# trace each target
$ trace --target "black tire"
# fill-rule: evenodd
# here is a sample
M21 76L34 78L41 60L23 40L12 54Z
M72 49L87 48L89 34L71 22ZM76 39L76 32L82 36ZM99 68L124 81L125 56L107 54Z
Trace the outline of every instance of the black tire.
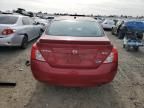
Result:
M112 35L116 35L114 33L113 27L111 31Z
M26 49L28 45L28 37L26 36L24 36L21 44L21 49Z

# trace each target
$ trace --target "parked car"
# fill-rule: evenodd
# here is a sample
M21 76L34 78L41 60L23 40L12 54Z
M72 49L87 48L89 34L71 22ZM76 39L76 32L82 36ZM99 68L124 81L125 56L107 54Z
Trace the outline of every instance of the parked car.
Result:
M117 72L118 62L118 54L117 49L113 46L111 42L106 35L101 27L98 22L97 23L94 19L82 18L67 18L69 19L55 20L49 25L49 26L44 33L36 43L32 46L31 55L31 69L33 74L36 79L42 82L55 85L74 87L86 87L99 85L111 82L114 78Z
M115 26L116 22L115 20L114 20L107 19L103 21L102 26L104 29L109 29L110 30Z
M26 48L27 45L29 41L30 41L40 36L42 31L41 28L41 26L37 25L36 26L34 22L30 17L18 15L0 15L0 46L20 46L22 48Z
M52 20L56 17L52 16L45 16L44 19L51 20Z
M116 34L117 35L119 39L123 39L127 32L134 32L135 34L142 35L139 37L142 37L144 32L144 23L141 21L133 20L129 20L131 21L123 21L119 22L115 28L113 28L112 33L112 34Z
M101 24L104 20L104 19L97 17L94 18L94 19Z
M113 28L112 26L112 35L116 35L117 36L120 29L120 28L125 21L123 20L119 20Z
M49 21L45 19L42 19L37 17L33 19L35 20L34 21L38 24L42 25L43 32L45 30L48 25Z

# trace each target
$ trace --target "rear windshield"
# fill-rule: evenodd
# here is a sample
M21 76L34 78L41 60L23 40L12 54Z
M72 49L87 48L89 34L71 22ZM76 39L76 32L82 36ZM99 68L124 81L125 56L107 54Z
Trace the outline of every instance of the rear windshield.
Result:
M15 24L17 21L18 17L12 16L0 16L0 24Z
M51 24L48 28L46 32L46 34L50 35L59 36L71 36L86 37L99 37L104 35L104 33L101 27L97 22L93 21L75 21L67 20L63 20L61 21L55 21L52 23Z

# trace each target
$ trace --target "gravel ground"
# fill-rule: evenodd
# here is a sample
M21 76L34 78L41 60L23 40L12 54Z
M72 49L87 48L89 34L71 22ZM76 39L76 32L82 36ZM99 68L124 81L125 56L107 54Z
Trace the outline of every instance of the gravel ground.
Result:
M17 82L17 87L0 87L0 108L144 108L144 48L140 48L140 52L128 52L122 48L122 41L117 39L116 37L112 36L110 32L106 32L108 36L112 42L117 48L119 52L119 68L118 73L113 82L109 84L98 87L88 88L68 88L52 86L45 85L36 81L31 74L30 67L25 66L25 61L29 59L30 52L31 46L33 41L26 50L21 50L17 48L0 48L0 80L4 82L4 80Z

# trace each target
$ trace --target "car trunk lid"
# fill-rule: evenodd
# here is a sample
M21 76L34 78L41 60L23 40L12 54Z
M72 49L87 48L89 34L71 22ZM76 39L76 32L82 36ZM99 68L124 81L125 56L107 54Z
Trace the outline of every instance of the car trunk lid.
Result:
M103 62L111 52L113 46L111 44L107 37L97 37L93 38L89 37L90 38L74 37L64 37L58 36L54 37L52 36L46 37L46 35L43 39L42 37L37 44L38 48L43 56L47 63L53 67L60 68L96 68L102 64Z

